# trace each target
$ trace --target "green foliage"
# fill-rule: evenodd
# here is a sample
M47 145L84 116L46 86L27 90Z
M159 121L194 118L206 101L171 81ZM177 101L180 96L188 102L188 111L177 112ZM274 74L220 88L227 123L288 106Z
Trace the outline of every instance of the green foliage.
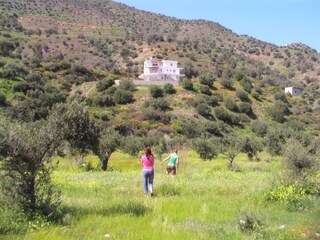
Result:
M284 102L278 100L276 101L275 101L274 105L268 108L267 111L269 115L270 115L272 119L278 122L283 123L286 119L285 117L290 114L290 111L288 107Z
M113 100L113 96L112 96L108 94L103 94L99 96L97 96L94 100L95 104L101 107L110 107L115 105L115 102Z
M315 166L316 162L316 158L317 150L314 145L313 147L310 143L310 145L306 145L305 143L300 141L295 138L291 138L287 140L286 139L286 143L284 147L284 162L286 166L289 170L294 170L292 171L296 173L296 175L301 177L304 175L301 173L305 172Z
M225 96L223 102L224 100L224 104L226 108L232 111L237 112L239 110L237 105L234 100L230 97L229 96Z
M144 143L143 139L139 137L129 136L128 136L123 139L123 143L121 147L120 145L120 149L124 152L130 154L131 156L138 157L139 152L143 150L145 146Z
M162 87L155 85L151 85L149 88L149 93L152 98L162 98L164 95L164 89L163 91Z
M26 67L21 65L21 64L13 62L9 62L4 65L4 69L5 69L3 73L2 72L3 77L10 79L16 79L19 77L23 77L27 75L29 71L28 70Z
M249 101L248 94L244 91L241 89L237 89L236 92L236 96L241 100L247 102L245 101Z
M45 216L50 217L56 216L58 208L60 204L60 194L51 183L50 175L52 170L50 163L51 158L57 148L66 140L70 143L70 146L83 153L88 148L94 149L97 142L97 136L96 131L89 119L88 112L79 103L73 102L68 105L61 104L55 107L48 120L21 124L13 124L6 128L0 127L0 134L2 137L0 148L1 171L6 177L5 189L11 194L6 195L26 212L34 216L38 213Z
M268 125L265 121L261 120L255 120L253 121L252 121L250 126L251 126L252 131L258 136L263 137L267 133L269 125L268 127Z
M200 104L204 104L214 107L218 105L218 98L215 96L210 96L202 94L197 94L196 97L195 102L195 106L199 105Z
M292 184L284 181L281 181L279 185L275 186L267 195L266 198L267 200L272 201L278 202L286 206L287 209L295 211L300 211L304 210L310 206L308 199L309 200L305 189L296 182Z
M206 85L210 88L212 88L214 83L215 79L214 75L210 72L206 72L208 73L205 73L199 76L199 82L204 85Z
M108 162L111 155L111 154L121 147L122 139L121 135L112 129L106 129L100 133L100 139L99 144L98 155L102 163L102 170L106 171L108 167Z
M132 80L128 79L124 79L120 81L120 83L119 88L123 90L129 91L131 92L136 90L136 86L134 84Z
M267 150L272 156L281 155L283 150L283 145L284 145L286 140L290 135L289 129L285 129L280 127L272 126L273 127L269 127L267 133L265 137Z
M205 94L210 96L212 93L210 87L206 85L203 85L201 84L199 89L201 93Z
M238 108L239 112L243 113L248 114L252 113L252 108L250 103L242 102L240 104L239 102Z
M220 81L221 85L226 88L229 89L231 89L233 87L233 83L232 79L225 76L221 78Z
M185 89L190 91L194 91L194 89L193 84L191 80L187 78L184 78L180 80L180 85Z
M198 72L192 64L186 64L184 67L184 75L185 75L187 79L191 79L198 76L199 73Z
M114 82L113 78L105 78L103 79L97 83L96 88L98 92L101 92L109 88L115 84L115 80Z
M196 106L196 111L201 115L205 117L212 115L211 114L211 109L208 105L204 103L201 103Z
M174 94L177 92L173 85L171 83L167 83L163 86L164 92L164 93L169 95Z
M130 91L121 89L120 88L116 90L113 95L113 100L114 98L115 103L120 104L124 104L131 103L133 100L133 95Z
M145 109L146 108L151 107L154 109L159 109L163 111L168 110L170 108L170 104L169 101L163 98L158 98L154 99L146 100L143 105Z
M278 100L283 102L284 103L288 103L287 97L285 93L283 92L279 92L275 94L274 95L274 100L276 101Z
M199 154L200 158L201 158L205 160L211 160L215 157L216 157L219 152L220 147L219 144L219 140L217 139L209 138L211 139L197 138L192 141L192 148Z

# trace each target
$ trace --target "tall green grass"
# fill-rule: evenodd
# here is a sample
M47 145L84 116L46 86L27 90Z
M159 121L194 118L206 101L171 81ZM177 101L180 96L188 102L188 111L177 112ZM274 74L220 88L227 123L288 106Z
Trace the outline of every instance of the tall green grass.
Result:
M142 189L141 165L138 159L134 159L127 155L117 152L111 158L109 163L110 171L105 172L95 171L86 171L77 167L75 161L70 159L60 159L57 169L53 175L53 181L62 191L63 210L65 214L60 224L47 226L30 232L24 235L6 236L0 236L4 239L104 239L310 239L314 236L320 221L320 203L318 199L314 199L314 207L308 211L289 211L279 203L270 202L266 201L265 194L269 192L274 180L274 176L279 170L279 159L257 162L248 160L245 155L238 156L235 161L238 166L238 171L230 171L227 167L228 162L226 156L220 155L213 161L201 161L194 152L181 152L181 171L174 177L165 174L165 165L159 165L159 159L156 159L155 180L155 197L145 196ZM249 219L258 219L262 224L249 231L242 231L238 221ZM97 166L99 160L95 157L89 156L84 161L91 161L93 166Z

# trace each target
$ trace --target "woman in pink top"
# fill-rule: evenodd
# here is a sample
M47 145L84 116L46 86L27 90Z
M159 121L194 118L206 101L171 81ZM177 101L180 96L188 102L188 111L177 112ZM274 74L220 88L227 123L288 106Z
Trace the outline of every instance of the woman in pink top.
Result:
M148 192L148 185L152 197L154 195L153 190L154 169L154 157L149 147L148 147L143 151L145 151L145 155L141 157L141 161L143 166L143 180L144 194L147 194Z

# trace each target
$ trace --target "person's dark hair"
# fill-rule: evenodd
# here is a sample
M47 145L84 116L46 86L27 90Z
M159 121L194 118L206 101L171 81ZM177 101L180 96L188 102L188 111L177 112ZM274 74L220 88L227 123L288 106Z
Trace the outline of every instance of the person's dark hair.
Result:
M150 147L147 147L144 149L146 157L153 156L152 152Z

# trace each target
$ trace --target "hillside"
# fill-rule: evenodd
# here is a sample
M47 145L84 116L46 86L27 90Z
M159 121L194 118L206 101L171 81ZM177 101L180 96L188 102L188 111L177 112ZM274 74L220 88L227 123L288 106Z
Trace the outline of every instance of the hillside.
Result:
M316 51L302 44L292 44L285 47L280 47L246 36L240 36L216 23L202 20L182 20L142 11L111 1L104 0L86 1L75 0L50 2L37 0L30 1L1 1L1 53L2 78L0 88L12 109L10 114L26 120L31 117L20 113L30 114L30 109L39 109L32 115L39 115L36 119L46 115L46 109L56 102L63 101L70 91L75 93L76 85L81 85L86 82L96 82L106 77L135 79L142 72L143 62L146 58L152 57L177 60L184 69L186 77L193 80L195 89L191 92L178 91L177 101L184 106L184 113L193 112L196 103L191 104L198 92L213 95L216 103L211 106L222 104L224 96L234 97L237 89L243 89L247 85L248 102L251 106L254 115L267 120L266 110L275 100L274 95L283 92L283 87L293 85L304 89L303 96L291 98L289 106L293 114L289 119L318 127L320 56ZM201 90L200 78L209 73L214 82L214 86L209 86L211 90ZM34 99L49 86L53 89L48 100L40 102ZM90 101L97 105L97 92L93 90ZM221 83L235 80L235 87L225 87ZM133 111L139 112L143 103L133 103ZM17 73L7 73L8 64L13 68L18 68ZM235 98L237 105L244 101L239 98ZM26 94L30 90L37 92L33 94ZM236 108L230 111L240 112ZM30 71L35 74L28 76ZM244 124L249 121L244 119ZM147 93L146 89L141 92Z

